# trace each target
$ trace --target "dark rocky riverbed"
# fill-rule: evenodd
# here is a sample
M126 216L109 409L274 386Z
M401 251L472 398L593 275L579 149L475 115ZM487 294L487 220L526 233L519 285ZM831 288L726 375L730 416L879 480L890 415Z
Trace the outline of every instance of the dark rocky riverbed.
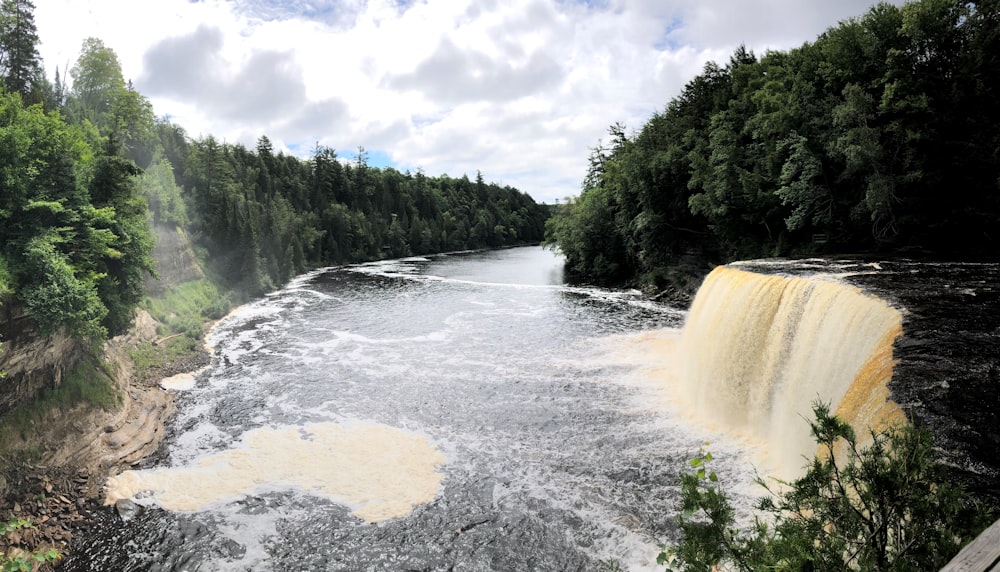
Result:
M0 554L10 554L19 550L30 552L54 547L65 553L76 534L90 526L94 515L99 509L99 503L92 497L95 484L91 474L87 469L76 470L64 467L48 468L8 460L4 465L5 470L0 476L0 514L30 521L31 526L0 537Z
M890 387L894 397L914 421L931 429L943 458L958 469L960 477L973 491L1000 507L1000 269L997 265L956 263L932 264L887 263L883 265L885 272L857 277L859 283L872 286L904 307L904 337L897 343L896 354L899 360Z

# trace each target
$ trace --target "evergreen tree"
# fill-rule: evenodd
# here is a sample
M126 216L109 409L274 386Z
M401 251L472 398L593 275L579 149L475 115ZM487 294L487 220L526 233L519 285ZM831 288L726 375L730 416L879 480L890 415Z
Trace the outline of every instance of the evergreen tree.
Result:
M59 68L57 65L55 72L55 78L53 88L53 92L52 107L57 109L62 107L65 101L65 86L61 77Z
M31 0L3 0L0 4L0 71L3 75L4 87L8 92L21 94L26 101L30 101L35 82L42 74L42 66L38 48L39 40L33 14L34 6Z
M141 172L134 163L118 155L115 149L111 147L106 155L99 157L95 162L94 174L89 186L94 208L109 210L115 215L101 228L114 237L110 247L115 251L113 255L102 257L97 268L100 277L97 281L97 290L108 312L102 323L111 336L124 333L132 322L135 307L142 298L145 275L154 275L154 264L151 254L154 240L147 217L148 209L146 201L139 191L136 178Z

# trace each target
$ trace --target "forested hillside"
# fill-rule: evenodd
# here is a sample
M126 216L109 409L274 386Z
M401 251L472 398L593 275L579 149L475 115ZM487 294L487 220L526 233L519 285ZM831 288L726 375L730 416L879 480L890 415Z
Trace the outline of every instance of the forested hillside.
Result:
M1000 248L1000 5L997 1L919 0L898 7L882 3L860 17L846 21L798 49L755 55L741 47L724 66L712 62L658 113L633 134L617 123L611 129L611 141L594 149L580 197L568 201L548 224L547 241L565 253L569 270L594 280L658 282L687 252L725 259L803 254L877 252L882 255L995 256Z
M433 177L370 167L362 151L355 162L343 162L333 149L318 147L308 160L275 151L265 135L254 148L219 142L211 136L192 141L179 126L156 118L150 102L124 79L117 55L97 38L87 39L75 64L50 82L41 62L31 0L4 0L0 5L0 267L0 302L21 306L47 333L65 327L80 337L99 339L125 331L143 294L143 279L154 272L152 223L180 228L193 238L204 263L223 286L236 289L244 296L261 294L309 267L418 254L540 242L548 212L519 190L467 178Z
M3 75L3 89L0 93L0 302L19 302L45 334L64 327L77 336L96 339L120 333L130 325L135 306L142 297L144 276L154 270L149 254L152 246L146 203L137 184L140 170L124 153L132 142L131 133L149 107L142 97L125 87L115 56L98 42L87 48L71 74L79 80L67 100L57 73L55 86L47 80L39 57L31 3L27 0L5 0L0 6L0 71ZM88 77L100 75L103 84L88 83ZM60 111L63 107L72 119L68 122ZM145 103L145 107L129 108L135 103Z
M210 259L222 275L252 295L272 288L308 267L429 253L541 242L544 233L545 209L516 189L485 183L480 174L476 180L400 172L392 168L380 169L368 166L363 149L352 163L342 163L333 149L318 147L308 161L274 151L268 138L262 136L254 149L221 143L210 137L190 142L177 125L159 124L158 129L172 144L146 174L156 178L150 185L150 201L158 221L185 224L208 250ZM179 188L171 189L169 170L179 174Z

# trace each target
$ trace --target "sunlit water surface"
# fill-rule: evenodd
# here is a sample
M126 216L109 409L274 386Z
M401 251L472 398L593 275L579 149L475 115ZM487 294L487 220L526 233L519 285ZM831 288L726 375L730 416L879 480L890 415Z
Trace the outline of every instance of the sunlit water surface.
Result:
M561 258L538 247L409 259L321 270L299 277L283 289L234 312L212 332L213 364L189 391L177 393L178 411L168 441L150 469L180 471L236 448L265 468L250 491L223 492L195 510L163 510L155 494L137 495L143 509L125 523L110 509L67 566L71 570L600 570L612 562L627 570L654 570L659 544L675 535L677 474L707 436L687 431L685 422L673 421L647 372L626 358L630 342L647 330L679 327L684 313L646 301L636 293L564 285ZM395 518L360 519L358 502L325 493L321 483L282 479L296 466L366 464L362 458L312 452L303 458L280 454L283 446L253 448L246 436L284 432L308 442L316 425L351 427L366 423L422 439L438 454L439 485L409 513ZM711 447L722 460L717 468L736 488L747 482L746 464L725 441ZM226 477L207 474L194 488L224 489ZM400 463L394 483L407 488L407 465Z

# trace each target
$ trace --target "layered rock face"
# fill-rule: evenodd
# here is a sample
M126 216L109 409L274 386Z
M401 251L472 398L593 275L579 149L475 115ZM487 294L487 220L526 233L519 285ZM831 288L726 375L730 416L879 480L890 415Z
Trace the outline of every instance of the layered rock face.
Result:
M58 387L65 373L73 369L85 355L85 349L81 342L62 333L45 336L40 335L31 319L17 305L0 306L0 371L5 374L0 380L0 418L29 403L45 389Z
M198 265L188 235L178 227L160 224L154 226L156 242L152 255L156 261L158 278L148 278L145 284L146 292L152 296L162 295L169 286L204 278L204 274Z

